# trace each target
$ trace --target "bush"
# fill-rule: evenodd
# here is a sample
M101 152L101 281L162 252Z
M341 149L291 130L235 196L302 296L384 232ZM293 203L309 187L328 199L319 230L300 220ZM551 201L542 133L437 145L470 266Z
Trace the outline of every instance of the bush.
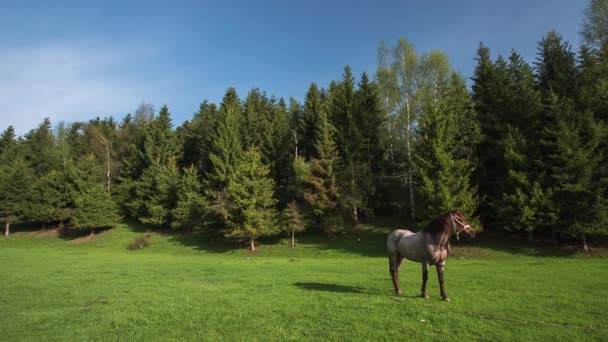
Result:
M148 232L148 234L137 236L132 242L128 244L127 249L132 250L136 250L141 249L145 247L147 247L151 245L150 239L150 235Z

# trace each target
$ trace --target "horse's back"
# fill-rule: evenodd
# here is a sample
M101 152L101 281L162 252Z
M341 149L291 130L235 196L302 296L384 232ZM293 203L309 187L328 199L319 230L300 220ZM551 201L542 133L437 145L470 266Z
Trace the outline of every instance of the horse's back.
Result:
M392 255L398 252L398 243L401 238L413 235L414 233L408 230L400 229L396 229L398 230L394 230L388 235L387 240L387 248L390 255Z

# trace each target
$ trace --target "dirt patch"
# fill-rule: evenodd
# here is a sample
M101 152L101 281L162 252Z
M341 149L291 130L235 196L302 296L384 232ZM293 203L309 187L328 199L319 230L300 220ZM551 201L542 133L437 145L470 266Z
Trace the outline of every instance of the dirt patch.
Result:
M81 244L90 242L95 240L108 232L108 229L97 234L91 234L81 237L70 240L70 243L75 244Z
M32 235L39 237L58 237L60 234L60 229L58 228L52 228L48 229L37 231L30 233Z

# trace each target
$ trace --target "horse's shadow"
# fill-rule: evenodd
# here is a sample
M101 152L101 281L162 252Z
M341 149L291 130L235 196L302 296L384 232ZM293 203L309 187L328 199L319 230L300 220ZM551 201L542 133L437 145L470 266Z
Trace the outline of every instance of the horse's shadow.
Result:
M365 288L354 286L334 284L329 283L307 282L297 282L293 284L293 285L302 289L312 291L332 292L339 293L365 294L376 294L376 292L370 290Z

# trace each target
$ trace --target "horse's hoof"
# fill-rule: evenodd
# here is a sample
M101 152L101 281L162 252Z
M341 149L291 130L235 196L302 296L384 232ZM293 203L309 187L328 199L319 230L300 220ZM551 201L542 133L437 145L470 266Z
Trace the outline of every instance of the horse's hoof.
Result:
M442 301L449 302L450 302L450 299L447 297L446 297L442 299L444 300Z
M428 294L421 294L421 297L424 299L429 299L430 298Z
M395 294L400 295L402 293L401 290L399 290L395 292L397 293Z

